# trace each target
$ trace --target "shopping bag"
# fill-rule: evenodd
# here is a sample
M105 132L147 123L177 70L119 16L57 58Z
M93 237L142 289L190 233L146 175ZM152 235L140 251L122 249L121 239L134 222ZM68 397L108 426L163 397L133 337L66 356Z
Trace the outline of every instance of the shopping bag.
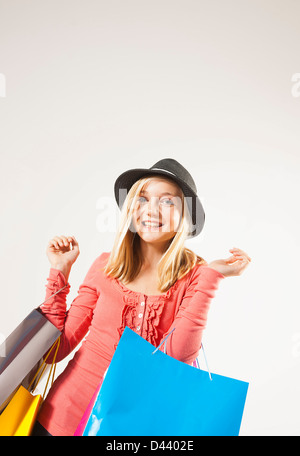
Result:
M102 383L102 379L101 381L97 387L83 416L82 417L80 422L74 434L74 436L82 436L83 433L90 415L91 413L96 399Z
M40 364L40 360L58 338L61 333L37 308L30 312L27 316L6 339L0 346L0 412L5 407L17 390L20 385L27 386L25 381L23 385L23 380L29 375L31 370ZM50 296L47 300L62 290L65 286Z
M46 356L42 364L39 368L28 389L21 385L19 387L14 395L0 416L0 436L29 436L31 433L34 425L41 405L45 396L50 378L52 377L51 385L53 384L55 373L55 363L57 352L59 347L60 339L58 339L53 345ZM35 395L30 393L31 387L35 382L36 387L41 379L46 368L46 361L48 357L54 348L55 352L46 384L43 396L39 394Z
M126 326L104 379L85 429L82 435L116 436L237 436L239 432L249 383L202 370L179 361L162 352Z
M4 410L0 416L0 436L23 436L30 435L33 426L35 422L41 401L41 396L39 395L34 396L21 385L8 405Z

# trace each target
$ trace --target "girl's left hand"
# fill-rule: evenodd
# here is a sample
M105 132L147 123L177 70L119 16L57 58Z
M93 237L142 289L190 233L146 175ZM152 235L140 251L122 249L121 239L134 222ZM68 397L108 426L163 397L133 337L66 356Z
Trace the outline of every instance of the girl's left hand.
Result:
M233 254L229 258L212 261L211 263L207 264L207 266L212 268L216 270L222 274L226 277L233 276L238 276L242 274L242 273L247 267L251 261L251 259L243 250L236 248L228 250Z

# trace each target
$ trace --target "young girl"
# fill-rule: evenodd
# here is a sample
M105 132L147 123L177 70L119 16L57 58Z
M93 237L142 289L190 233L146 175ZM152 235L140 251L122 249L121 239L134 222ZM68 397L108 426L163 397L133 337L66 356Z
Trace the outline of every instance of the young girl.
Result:
M204 224L204 213L193 178L182 165L173 159L162 159L149 169L137 169L126 171L115 182L115 197L121 209L120 226L111 252L104 252L93 262L70 307L66 311L66 297L70 288L68 281L71 267L79 255L79 246L74 236L56 236L48 243L47 252L51 267L46 290L46 299L66 285L63 290L48 300L41 308L44 315L62 332L57 361L62 360L88 335L63 372L55 381L42 407L33 435L73 435L86 409L110 362L125 327L129 327L155 346L171 331L176 328L167 340L165 353L190 365L198 355L201 345L202 334L206 324L209 307L219 283L224 277L241 275L251 260L248 255L238 248L233 248L229 258L209 263L184 246L185 240L200 233Z

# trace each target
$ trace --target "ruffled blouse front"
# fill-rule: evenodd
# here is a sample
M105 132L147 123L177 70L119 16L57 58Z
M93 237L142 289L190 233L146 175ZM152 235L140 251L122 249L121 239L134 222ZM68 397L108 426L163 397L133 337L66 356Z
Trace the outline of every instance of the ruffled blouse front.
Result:
M152 344L156 346L158 345L160 333L158 329L161 316L167 301L169 301L173 293L175 293L179 285L180 281L175 282L166 293L159 295L146 295L129 289L121 282L117 279L112 279L114 286L121 292L124 305L122 312L122 319L120 327L118 329L120 338L126 326L135 331ZM116 348L118 343L117 341L114 348Z
M82 342L80 347L61 375L55 381L42 407L38 420L52 435L73 435L111 360L126 325L155 346L175 328L166 343L166 353L181 361L191 364L199 352L203 330L205 326L210 302L223 275L208 267L197 265L185 276L179 280L164 294L149 296L129 289L118 280L106 276L103 271L110 253L105 251L94 261L78 291L78 294L67 310L66 299L70 289L70 284L60 292L47 301L47 299L67 283L61 271L51 268L46 287L46 302L41 308L43 313L62 333L57 360L64 359Z

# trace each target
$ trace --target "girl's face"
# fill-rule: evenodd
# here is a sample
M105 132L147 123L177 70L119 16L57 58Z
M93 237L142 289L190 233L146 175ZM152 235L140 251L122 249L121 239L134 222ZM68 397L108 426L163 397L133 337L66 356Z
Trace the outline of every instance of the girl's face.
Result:
M180 223L182 215L182 192L180 188L176 183L164 178L158 177L153 179L144 186L139 195L133 215L133 221L134 227L138 235L146 242L163 242L172 239L176 233Z

